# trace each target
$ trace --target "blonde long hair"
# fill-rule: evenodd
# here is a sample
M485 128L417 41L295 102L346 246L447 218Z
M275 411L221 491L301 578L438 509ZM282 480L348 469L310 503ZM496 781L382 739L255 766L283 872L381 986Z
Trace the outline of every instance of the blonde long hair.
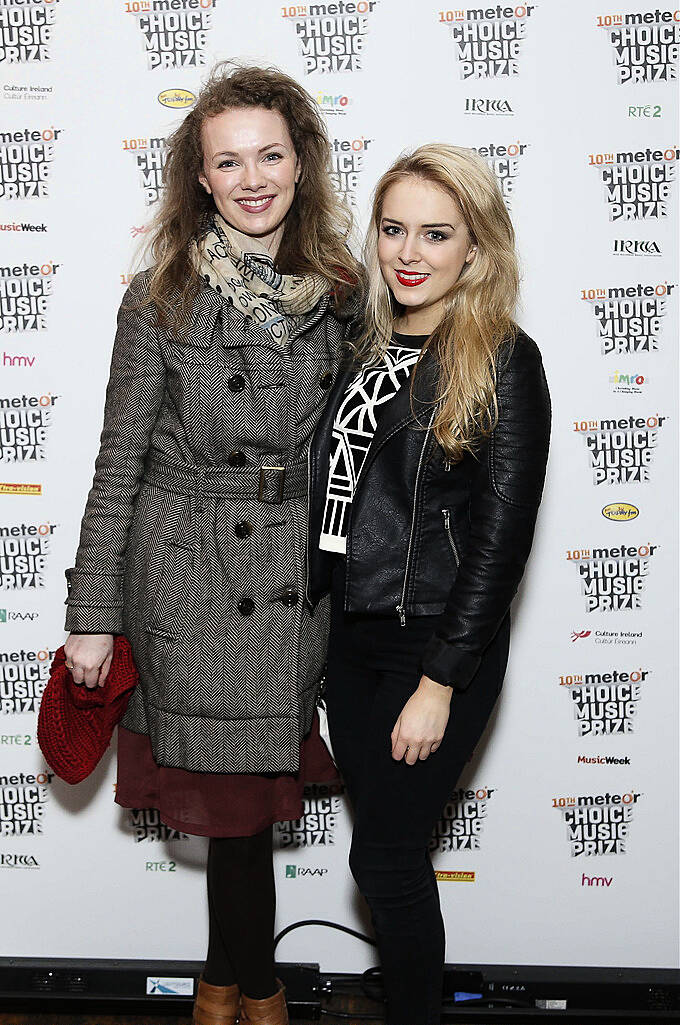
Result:
M440 370L433 430L449 461L456 462L477 448L482 437L488 436L496 425L498 413L495 389L498 350L505 338L513 338L517 329L513 318L519 290L519 273L513 228L495 177L486 162L469 149L441 144L427 144L399 158L379 180L374 192L370 225L365 246L365 260L368 277L366 323L357 347L360 358L379 358L392 336L394 318L403 311L382 277L378 259L378 239L384 199L391 185L411 176L438 186L458 202L472 242L477 248L475 257L464 269L445 300L443 317L423 347L435 356Z
M203 161L201 129L205 119L233 108L263 108L276 111L284 118L302 169L275 262L282 273L298 274L317 273L327 278L333 287L337 306L362 278L362 270L346 244L352 233L352 215L333 190L328 173L330 146L320 110L308 93L289 76L273 68L240 65L232 60L216 64L194 107L168 140L164 174L165 188L145 251L153 265L148 293L162 323L178 327L186 317L192 301L201 285L190 255L190 244L206 215L214 210L214 200L198 183Z

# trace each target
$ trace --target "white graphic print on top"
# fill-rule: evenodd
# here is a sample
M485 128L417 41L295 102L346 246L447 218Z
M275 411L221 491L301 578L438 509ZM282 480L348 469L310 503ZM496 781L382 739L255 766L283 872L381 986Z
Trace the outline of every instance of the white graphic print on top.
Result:
M333 426L328 485L319 548L345 554L348 519L356 483L376 430L378 419L385 406L396 394L409 377L411 369L419 357L421 350L392 343L387 348L380 363L368 366L359 371L348 386L335 418Z

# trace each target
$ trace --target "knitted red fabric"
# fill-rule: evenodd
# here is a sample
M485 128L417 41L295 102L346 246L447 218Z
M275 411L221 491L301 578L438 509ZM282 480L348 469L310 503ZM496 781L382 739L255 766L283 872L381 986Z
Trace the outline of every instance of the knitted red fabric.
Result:
M38 743L48 764L65 781L72 784L80 782L93 771L109 745L114 727L124 715L131 693L139 680L129 643L124 636L115 636L113 659L104 687L91 688L75 684L65 662L64 646L56 651L47 685L42 697L38 720Z

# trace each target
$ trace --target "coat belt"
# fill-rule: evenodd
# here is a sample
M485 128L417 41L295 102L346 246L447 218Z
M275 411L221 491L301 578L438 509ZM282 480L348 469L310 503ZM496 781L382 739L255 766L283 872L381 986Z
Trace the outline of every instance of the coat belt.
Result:
M305 496L307 492L307 459L281 466L267 465L255 468L233 468L225 466L189 466L169 463L152 458L145 465L144 482L174 493L199 495L209 498L258 501L268 504L281 504L284 500Z

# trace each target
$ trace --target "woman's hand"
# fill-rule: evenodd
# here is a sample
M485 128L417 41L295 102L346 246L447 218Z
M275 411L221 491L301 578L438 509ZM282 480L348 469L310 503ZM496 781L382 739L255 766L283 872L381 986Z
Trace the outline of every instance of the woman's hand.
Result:
M113 634L70 634L64 645L67 665L76 684L82 684L91 689L104 686L112 662L114 642Z
M422 676L418 687L405 704L391 734L392 748L392 756L396 761L405 758L406 764L413 765L418 760L424 760L440 746L449 717L452 688L438 683L426 676Z

